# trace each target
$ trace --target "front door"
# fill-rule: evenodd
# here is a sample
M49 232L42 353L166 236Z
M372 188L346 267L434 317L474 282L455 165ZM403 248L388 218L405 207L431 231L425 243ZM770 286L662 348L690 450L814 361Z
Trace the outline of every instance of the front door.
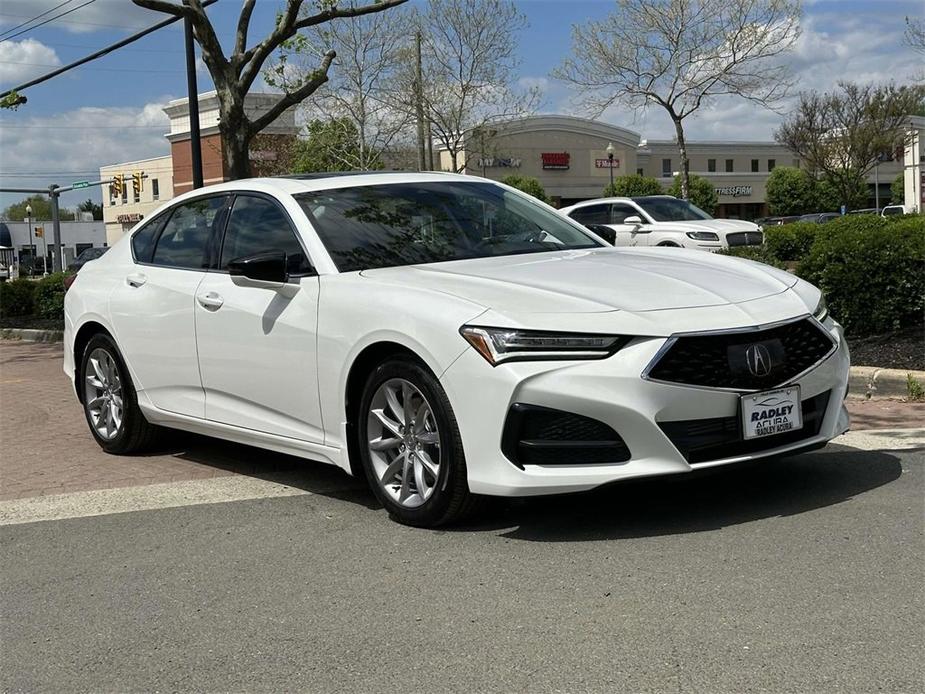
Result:
M323 443L316 361L317 336L316 332L319 283L287 214L275 200L257 195L237 195L233 203L222 246L218 271L208 273L198 288L195 307L200 372L205 393L206 419L299 440ZM276 285L227 274L229 260L267 251L285 251L291 280Z
M623 221L628 217L637 216L644 220L643 214L631 205L624 203L613 203L611 213L611 227L616 230L617 240L615 245L622 246L647 246L649 235L645 230L645 225L627 224Z

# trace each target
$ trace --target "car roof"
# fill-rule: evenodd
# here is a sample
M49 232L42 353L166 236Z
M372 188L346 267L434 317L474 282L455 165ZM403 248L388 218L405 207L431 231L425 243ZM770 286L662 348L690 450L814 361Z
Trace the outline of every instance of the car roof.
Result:
M596 204L611 203L621 202L619 203L635 202L652 199L678 199L674 196L666 194L662 195L637 196L631 197L606 197L587 200L562 208L564 210L569 210Z

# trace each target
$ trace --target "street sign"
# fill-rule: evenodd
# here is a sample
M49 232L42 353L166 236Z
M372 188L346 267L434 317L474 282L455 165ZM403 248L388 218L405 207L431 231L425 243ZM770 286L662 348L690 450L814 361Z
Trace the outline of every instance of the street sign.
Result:
M76 189L85 188L89 187L90 183L89 181L80 181L72 183L72 188Z

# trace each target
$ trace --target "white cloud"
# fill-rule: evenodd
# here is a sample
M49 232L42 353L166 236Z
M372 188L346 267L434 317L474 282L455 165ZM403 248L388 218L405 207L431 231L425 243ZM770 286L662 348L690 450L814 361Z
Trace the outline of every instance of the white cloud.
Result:
M54 49L35 40L27 38L21 41L12 40L0 42L0 84L13 83L20 83L47 72L50 67L59 66L61 62Z
M116 28L133 29L142 28L163 19L165 15L138 7L128 0L95 0L94 2L48 23L45 27L62 29L74 33L85 33ZM8 29L21 24L52 10L34 22L39 23L80 6L86 0L73 0L59 9L53 10L55 6L61 4L61 0L3 0L3 14L0 18L0 26ZM16 31L28 28L29 24Z
M0 184L11 187L45 187L52 183L66 185L75 180L96 179L100 165L167 155L171 151L164 136L168 129L168 120L162 109L170 98L166 96L140 107L109 108L85 107L46 117L23 117L22 111L5 118L4 127L0 129L0 173ZM73 205L89 196L99 200L98 188L72 193L64 198L64 204ZM5 195L1 208L22 196Z

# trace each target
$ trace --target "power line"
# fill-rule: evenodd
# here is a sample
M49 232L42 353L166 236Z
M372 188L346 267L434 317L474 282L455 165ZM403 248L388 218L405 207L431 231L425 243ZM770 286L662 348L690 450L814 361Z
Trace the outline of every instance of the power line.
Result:
M11 125L3 124L3 130L10 129L60 129L83 130L133 129L165 129L168 125L88 125L84 126L62 125Z
M81 21L72 19L70 20L63 20L59 23L65 24L69 24L90 26L110 28L121 29L140 29L141 27L134 25L118 25L105 23ZM13 17L19 19L27 17L27 15L20 15L0 12L0 16Z
M185 73L185 70L175 69L147 69L125 68L110 68L97 67L93 68L84 68L87 70L97 71L120 72L155 73ZM14 61L6 61L0 60L0 64L19 65L24 66L53 68L59 66L52 64L46 64L30 63Z
M86 6L96 1L94 0L87 0L87 1L56 16L50 18L44 21L26 28L16 33L2 39L1 43L7 41L56 20Z
M72 0L63 0L65 1L48 10L28 20L0 33L0 37L2 37L25 26L42 17L74 1Z

